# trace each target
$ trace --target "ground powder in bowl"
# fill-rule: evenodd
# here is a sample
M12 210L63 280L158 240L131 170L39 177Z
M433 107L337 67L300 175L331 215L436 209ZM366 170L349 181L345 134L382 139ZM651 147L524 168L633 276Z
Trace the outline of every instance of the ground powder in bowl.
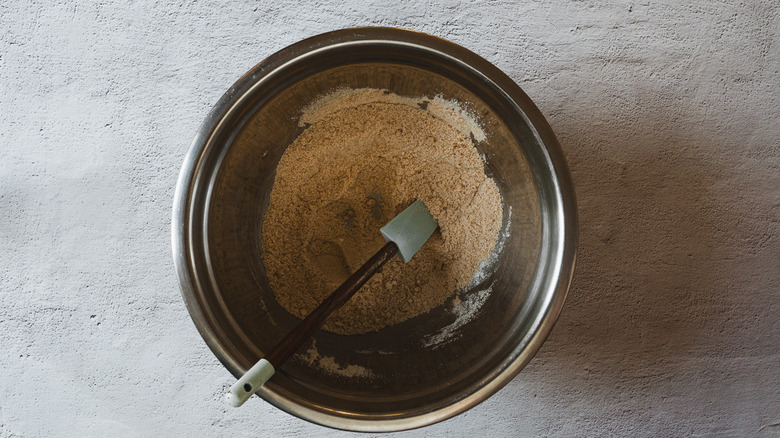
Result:
M418 198L426 204L440 227L408 264L396 256L338 311L329 317L323 328L339 334L357 334L378 330L426 312L444 303L448 297L471 282L480 265L496 247L502 220L502 204L497 185L485 173L483 160L473 143L485 140L485 135L474 119L456 103L440 98L410 98L375 89L340 89L318 99L303 112L299 123L306 128L284 153L278 165L269 205L261 230L263 260L270 284L280 305L297 317L303 318L344 281L385 243L378 230Z

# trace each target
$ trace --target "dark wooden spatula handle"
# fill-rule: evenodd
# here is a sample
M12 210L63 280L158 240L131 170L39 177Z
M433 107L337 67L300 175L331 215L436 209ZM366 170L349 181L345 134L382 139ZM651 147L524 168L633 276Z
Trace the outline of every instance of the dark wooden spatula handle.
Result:
M268 353L265 358L277 369L293 355L312 335L324 322L330 314L342 307L398 250L397 244L388 242L373 256L365 263L278 343Z

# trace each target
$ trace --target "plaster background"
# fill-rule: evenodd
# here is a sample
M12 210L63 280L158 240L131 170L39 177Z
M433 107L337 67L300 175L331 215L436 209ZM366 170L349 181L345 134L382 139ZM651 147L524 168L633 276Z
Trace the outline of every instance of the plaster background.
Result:
M535 359L509 386L471 411L437 425L396 436L780 436L780 4L773 0L744 2L715 0L563 1L384 2L375 0L308 3L292 1L57 1L0 3L0 386L0 436L350 436L298 420L255 398L240 410L227 407L220 398L232 379L200 338L181 300L170 252L170 214L176 175L194 133L212 105L239 76L270 54L302 38L338 28L367 25L407 27L447 38L480 54L515 79L548 118L565 151L577 190L581 232L578 265L569 298L557 325Z

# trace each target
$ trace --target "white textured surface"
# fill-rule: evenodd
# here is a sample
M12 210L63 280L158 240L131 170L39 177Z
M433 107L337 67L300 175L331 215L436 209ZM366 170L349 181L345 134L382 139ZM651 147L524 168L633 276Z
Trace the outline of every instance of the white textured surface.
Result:
M373 1L323 2L319 7L303 6L297 1L250 2L55 1L45 2L8 1L0 5L0 212L0 436L340 436L344 434L295 419L254 398L239 410L225 406L221 393L233 380L199 338L180 297L170 254L169 221L173 189L181 161L197 127L213 103L245 71L271 53L302 38L340 27L375 25L407 27L445 37L479 53L514 78L535 101L557 133L571 165L580 204L581 236L579 264L568 302L551 337L524 372L490 400L453 420L398 436L779 436L780 428L780 7L777 1L487 1L430 3Z

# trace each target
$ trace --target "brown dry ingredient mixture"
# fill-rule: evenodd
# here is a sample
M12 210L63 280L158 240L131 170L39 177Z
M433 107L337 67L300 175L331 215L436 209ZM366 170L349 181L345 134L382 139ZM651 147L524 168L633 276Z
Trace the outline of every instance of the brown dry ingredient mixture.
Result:
M457 290L469 284L482 261L486 260L496 244L502 220L502 205L496 184L484 174L483 162L469 136L481 141L485 137L477 125L455 105L437 98L432 100L404 98L380 89L341 90L317 101L303 114L301 122L310 125L291 145L280 160L262 232L263 258L270 283L280 305L302 319L385 243L378 230L416 199L423 200L441 227L407 265L396 256L325 323L324 329L342 334L364 333L402 322L440 305Z

